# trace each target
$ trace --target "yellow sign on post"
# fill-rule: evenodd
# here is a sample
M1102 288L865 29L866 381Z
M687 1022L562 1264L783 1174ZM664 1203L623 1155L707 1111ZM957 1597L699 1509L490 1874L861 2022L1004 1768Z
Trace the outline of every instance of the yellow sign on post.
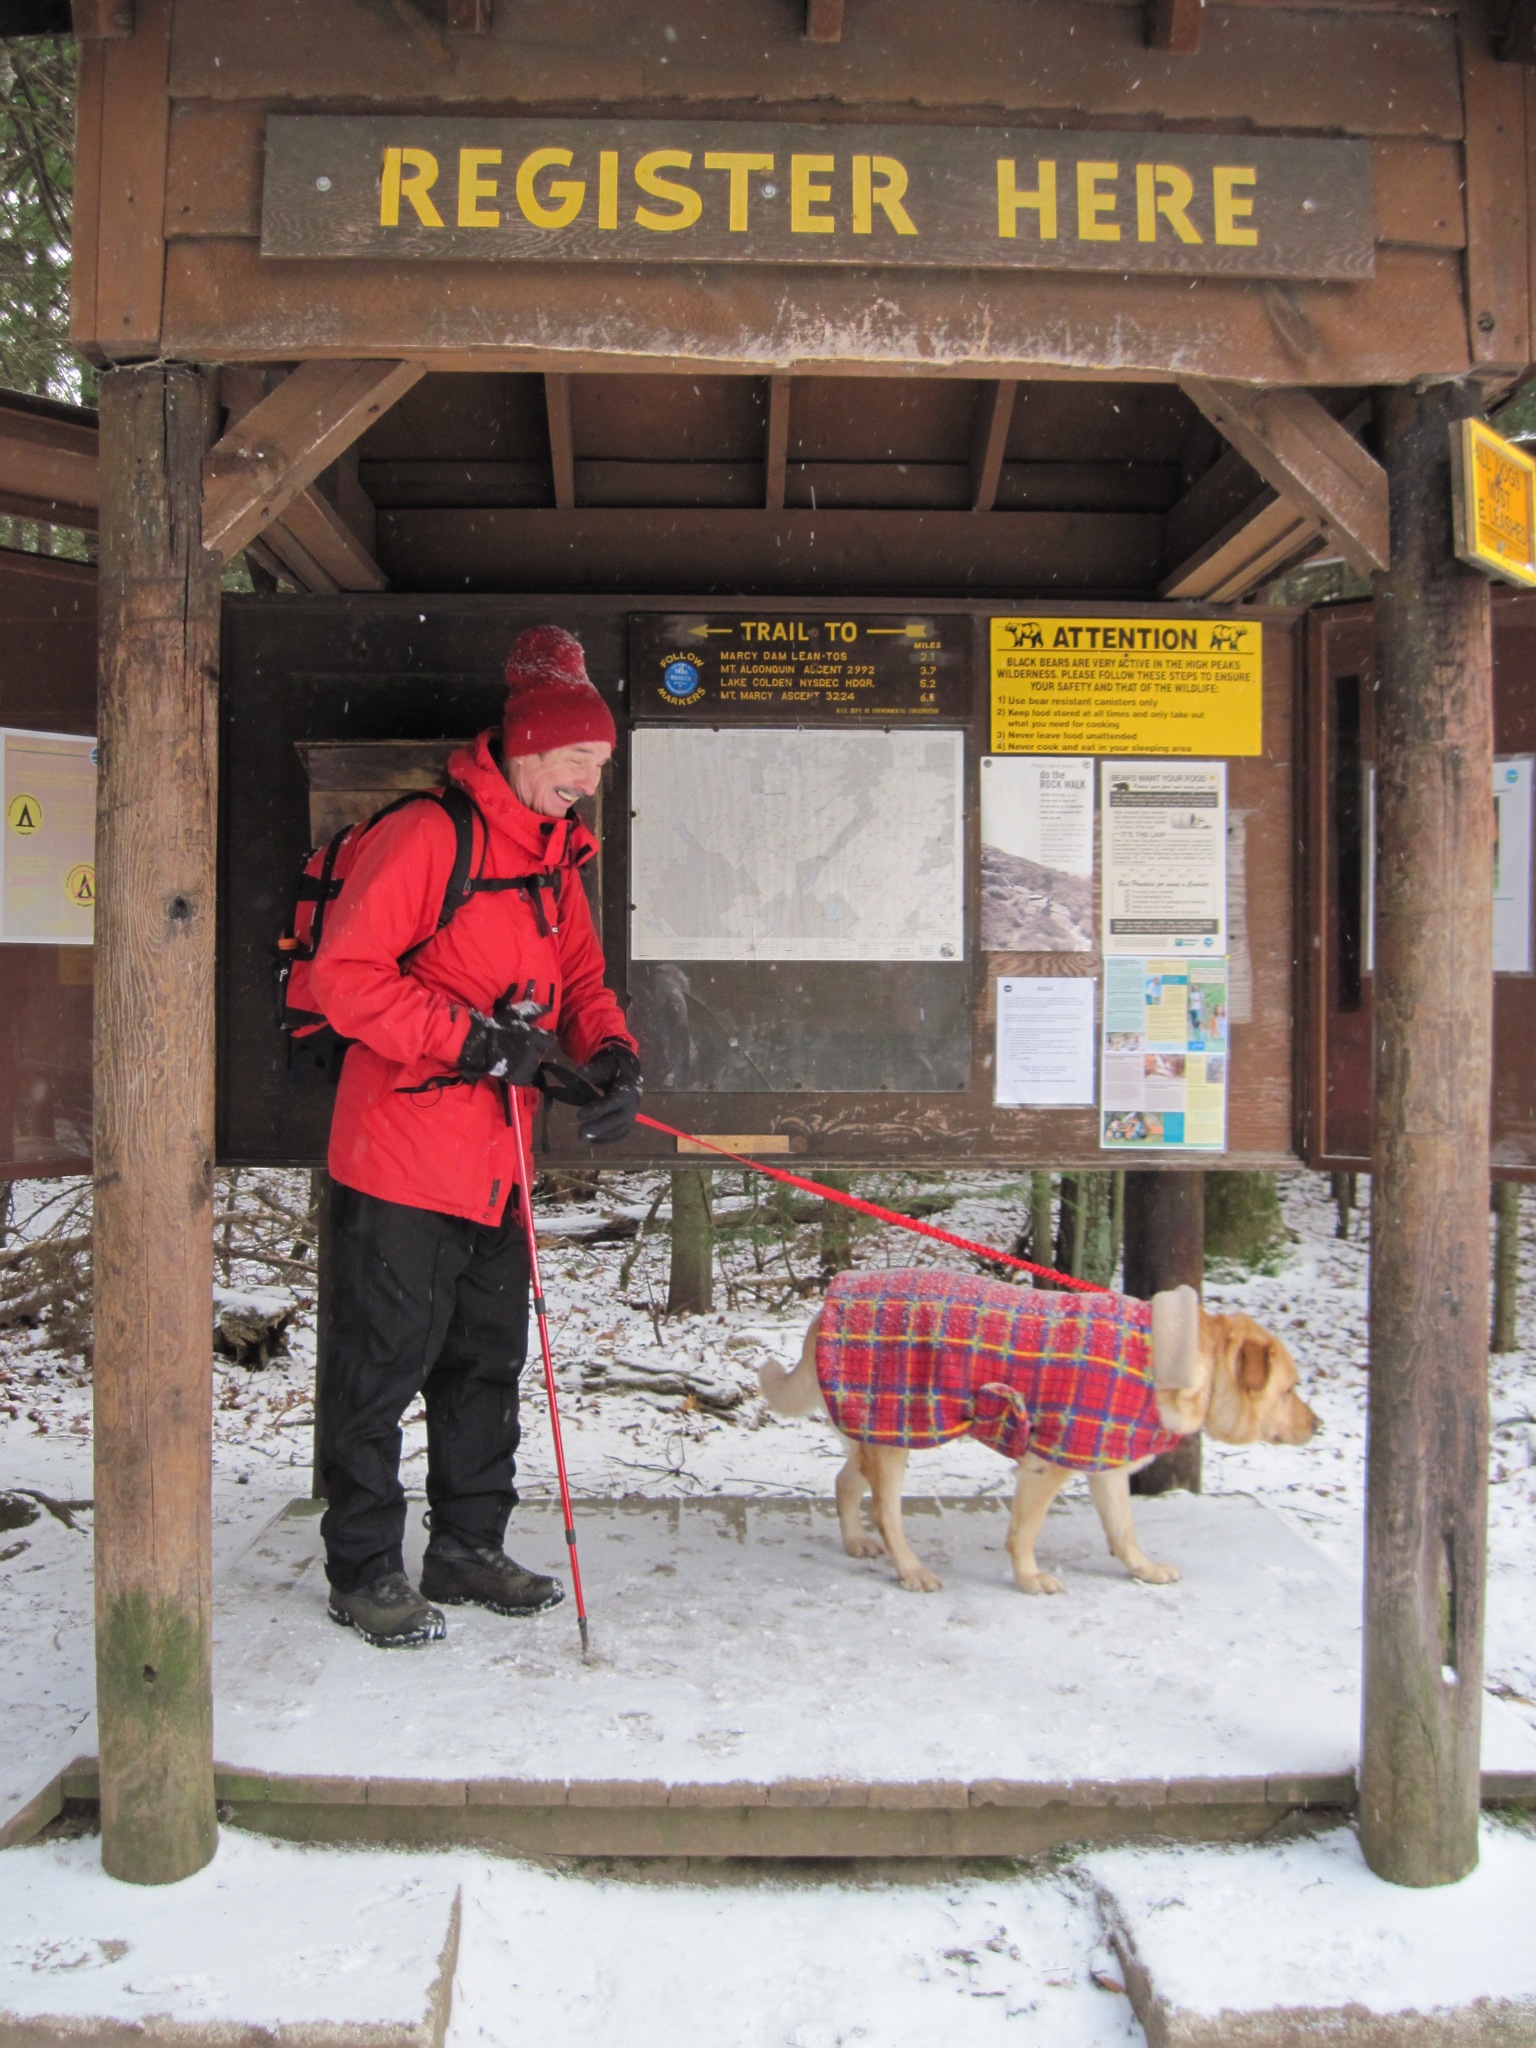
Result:
M1209 756L1258 755L1262 750L1262 625L1256 621L1163 616L1138 618L1034 616L997 617L991 620L991 744L993 753Z
M1465 563L1521 587L1536 587L1536 461L1493 429L1473 418L1453 424L1451 438L1455 517L1455 552Z

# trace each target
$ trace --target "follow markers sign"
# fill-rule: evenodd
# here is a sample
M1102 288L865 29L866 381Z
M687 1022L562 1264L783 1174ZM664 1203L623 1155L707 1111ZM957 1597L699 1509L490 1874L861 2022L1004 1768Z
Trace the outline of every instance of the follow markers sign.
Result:
M268 119L261 250L268 257L652 263L665 261L1001 268L1323 279L1369 278L1374 268L1369 152L1364 142L1152 133L704 122L273 116Z

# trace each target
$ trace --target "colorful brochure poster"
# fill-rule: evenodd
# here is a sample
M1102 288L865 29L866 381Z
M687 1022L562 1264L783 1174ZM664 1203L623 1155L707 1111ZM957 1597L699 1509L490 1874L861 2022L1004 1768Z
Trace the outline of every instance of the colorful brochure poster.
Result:
M1493 967L1495 972L1530 973L1532 966L1532 756L1498 759L1494 773L1494 814L1495 818Z
M1203 959L1114 957L1105 960L1101 1089L1101 1147L1112 1150L1172 1149L1218 1151L1225 1150L1229 1047L1228 975L1226 958Z
M995 984L997 1008L994 1104L1001 1107L1093 1105L1093 1049L1096 981L1085 977L1000 977Z
M981 761L981 892L980 945L985 952L1093 952L1094 769L1091 757L987 756Z
M91 945L94 936L96 741L89 737L2 728L4 825L0 830L0 942Z
M1166 952L1193 952L1223 957L1227 951L1226 762L1163 764L1128 761L1102 761L1103 953L1143 956Z

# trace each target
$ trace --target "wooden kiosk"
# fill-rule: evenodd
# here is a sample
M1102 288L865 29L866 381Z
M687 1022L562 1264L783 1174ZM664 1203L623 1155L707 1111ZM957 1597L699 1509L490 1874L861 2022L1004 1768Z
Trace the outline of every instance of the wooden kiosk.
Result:
M1247 1011L1233 1014L1224 1152L1144 1150L1137 1202L1176 1243L1184 1166L1296 1159L1306 977L1295 864L1301 623L1251 600L1289 565L1326 552L1374 576L1375 889L1372 1388L1361 1832L1374 1868L1412 1885L1454 1880L1475 1861L1484 1565L1492 720L1489 583L1453 553L1449 428L1513 387L1532 357L1529 11L1346 0L1331 5L881 0L683 0L665 9L574 4L544 18L502 0L119 0L75 7L82 52L75 279L77 340L101 363L100 911L96 1025L97 1642L102 1824L107 1868L137 1882L178 1879L211 1855L209 1420L210 1179L214 1160L314 1158L321 1126L280 1092L261 960L316 797L357 798L431 771L430 744L495 717L497 658L516 626L553 614L580 631L631 732L926 735L964 765L962 946L933 926L889 972L834 950L789 968L631 946L631 765L679 750L626 744L606 807L602 913L611 969L647 1022L657 1113L829 1164L985 1158L1109 1164L1096 1110L1001 1107L987 1061L999 978L1103 973L1099 953L978 945L976 782L987 751L1121 755L1120 727L1085 724L998 744L1003 642L1101 652L1135 686L1164 627L1261 650L1252 737L1155 749L1224 760L1229 810L1247 819ZM243 550L263 596L220 602L221 569Z

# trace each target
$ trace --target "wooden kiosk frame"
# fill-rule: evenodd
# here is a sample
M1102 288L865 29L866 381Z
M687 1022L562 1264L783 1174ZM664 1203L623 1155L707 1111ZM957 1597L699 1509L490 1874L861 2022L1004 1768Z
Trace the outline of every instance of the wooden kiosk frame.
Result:
M1289 564L1324 550L1375 576L1377 818L1372 1359L1361 1832L1373 1867L1412 1885L1452 1881L1476 1860L1485 1475L1491 710L1488 583L1454 557L1448 432L1524 376L1532 354L1530 8L1353 0L1322 6L891 0L867 17L832 0L698 0L622 11L584 0L543 19L493 0L116 1L75 7L82 49L74 331L101 366L101 806L96 1038L97 1643L102 1827L107 1868L137 1882L176 1880L212 1854L208 1315L214 1128L220 569L242 549L267 585L346 594L360 621L382 590L881 597L1173 602L1242 602ZM695 470L686 432L641 463L620 432L594 449L591 422L628 379L684 413L701 386L741 396L726 452ZM1172 407L1180 428L1159 485L1108 442L1093 475L1033 437L1034 422L1089 407L1130 427ZM948 412L957 446L914 482L895 426L907 406ZM504 454L481 466L451 431L455 405L494 386ZM805 422L830 403L880 429L817 456ZM1149 1175L1137 1199L1178 1238L1178 1178ZM378 451L414 402L416 470ZM536 462L508 425L532 391L542 411ZM747 204L781 206L755 243Z

